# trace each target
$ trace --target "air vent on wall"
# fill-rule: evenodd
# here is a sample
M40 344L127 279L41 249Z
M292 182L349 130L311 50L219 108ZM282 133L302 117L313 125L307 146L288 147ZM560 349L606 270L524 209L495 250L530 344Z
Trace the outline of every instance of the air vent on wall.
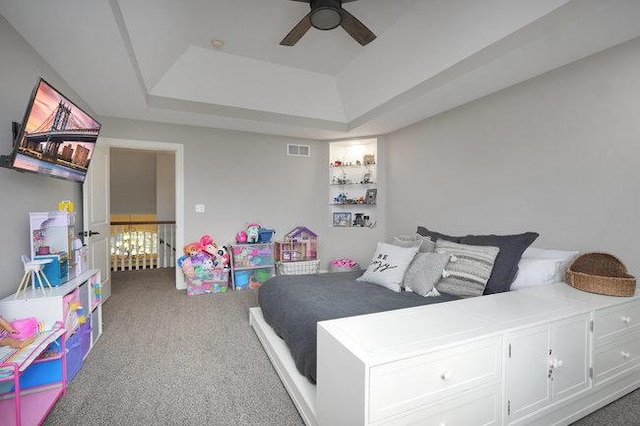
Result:
M287 155L290 156L295 156L310 157L311 155L310 146L308 145L291 144L287 144Z

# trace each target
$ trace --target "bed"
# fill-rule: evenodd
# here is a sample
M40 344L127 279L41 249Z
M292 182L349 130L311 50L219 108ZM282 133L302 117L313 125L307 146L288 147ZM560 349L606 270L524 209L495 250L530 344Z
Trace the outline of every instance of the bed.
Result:
M356 280L364 272L358 271L338 273L294 276L281 275L267 281L259 290L259 303L264 319L278 336L283 339L290 350L298 371L312 383L316 383L316 353L317 323L321 321L419 306L456 300L460 297L446 294L434 297L425 297L409 292L397 293L380 286Z
M250 308L250 323L305 423L309 425L398 425L411 424L502 425L567 425L640 387L640 314L640 297L624 298L585 293L560 282L563 269L574 252L532 249L529 254L517 255L513 266L521 271L513 284L519 289L469 298L451 296L425 297L406 292L395 293L381 286L355 280L362 272L323 274L308 276L278 276L265 283L259 290L259 307Z

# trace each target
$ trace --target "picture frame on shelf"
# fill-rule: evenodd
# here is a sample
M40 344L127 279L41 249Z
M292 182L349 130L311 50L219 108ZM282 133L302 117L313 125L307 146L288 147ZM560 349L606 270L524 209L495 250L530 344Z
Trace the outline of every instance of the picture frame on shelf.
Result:
M333 215L333 227L347 227L351 226L352 218L352 213L350 212L334 212Z
M365 196L365 204L371 205L375 205L376 203L377 195L377 191L376 187L371 189L367 189Z
M368 171L363 173L361 184L367 184L371 183L371 172Z

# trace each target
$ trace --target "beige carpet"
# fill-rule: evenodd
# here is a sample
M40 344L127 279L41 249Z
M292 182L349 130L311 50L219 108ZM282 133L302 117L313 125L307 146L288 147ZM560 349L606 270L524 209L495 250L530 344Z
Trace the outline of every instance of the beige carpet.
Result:
M87 358L82 369L69 385L67 395L62 398L47 418L46 425L299 425L303 423L249 324L248 308L256 305L256 291L239 291L213 295L187 296L185 291L176 291L173 282L173 269L113 273L112 295L103 307L104 333Z
M67 395L60 400L47 419L45 425L53 426L74 425L299 425L303 423L249 324L248 308L257 305L255 290L187 297L185 291L174 290L173 269L121 272L114 273L112 281L113 294L103 307L104 329L102 336L88 357L84 366L69 386ZM577 422L573 426L625 426L640 425L640 392L636 391Z

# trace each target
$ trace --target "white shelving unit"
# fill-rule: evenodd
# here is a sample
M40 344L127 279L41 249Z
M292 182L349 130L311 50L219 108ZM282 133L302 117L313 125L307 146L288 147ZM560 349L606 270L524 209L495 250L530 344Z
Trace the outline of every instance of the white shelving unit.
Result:
M378 183L377 158L377 139L369 139L354 141L340 141L330 143L329 194L330 216L330 227L359 227L363 228L374 227L376 223L376 214Z

